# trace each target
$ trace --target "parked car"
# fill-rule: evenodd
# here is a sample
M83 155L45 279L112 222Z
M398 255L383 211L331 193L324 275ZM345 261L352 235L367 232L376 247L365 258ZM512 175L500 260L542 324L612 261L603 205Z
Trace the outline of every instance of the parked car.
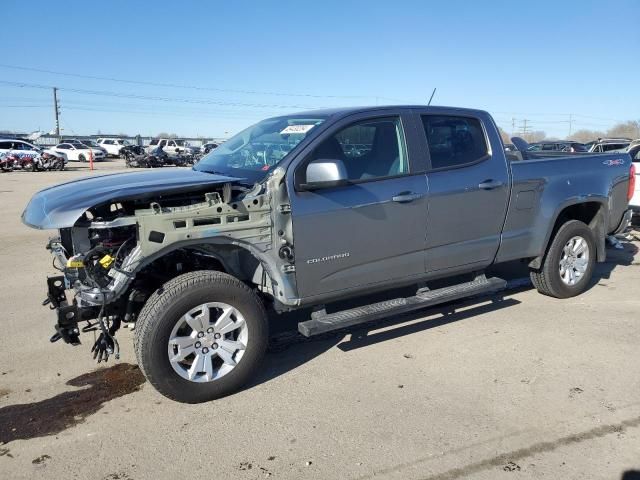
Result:
M630 145L631 141L630 139L622 138L601 138L596 141L591 143L588 150L591 153L602 153L616 150L618 151L622 150L626 148Z
M218 147L219 145L218 143L214 142L205 142L200 148L200 153L205 154L207 154L212 150Z
M190 146L185 140L169 138L157 138L151 140L149 144L145 149L147 153L150 153L160 146L163 147L164 152L169 156L173 156L177 154L184 153L191 155L196 154L196 148Z
M48 305L58 313L53 339L79 344L80 322L95 319L100 333L93 348L99 360L119 350L114 336L122 322L135 322L135 352L143 373L158 391L174 400L196 404L230 394L250 379L262 364L269 337L266 309L280 312L313 307L312 317L297 326L303 335L311 336L428 306L503 289L507 282L484 274L491 265L519 259L527 263L534 286L544 295L568 299L588 289L596 261L605 261L605 235L625 230L632 214L628 207L634 176L630 157L623 153L557 157L553 160L508 161L496 124L486 111L441 107L392 106L324 110L269 118L239 133L202 159L193 169L161 169L88 178L50 187L34 195L21 217L24 223L38 229L59 229L60 236L47 244L63 274L48 278ZM340 310L338 301L415 284L414 295ZM355 144L364 145L358 153L344 146Z
M98 150L102 152L107 156L107 151L93 140L88 140L68 139L63 142L67 143L81 147L88 147L94 150Z
M6 153L14 153L21 156L25 155L30 156L36 156L42 151L41 148L26 141L18 139L4 139L0 138L0 155Z
M530 144L529 151L544 151L567 152L587 152L588 150L585 145L579 142L567 141L543 141Z
M635 187L633 196L630 201L630 206L633 210L636 216L640 216L640 142L634 142L628 149L627 153L631 156L633 162L636 168Z
M68 143L61 143L45 151L52 152L66 155L65 156L68 161L73 161L88 162L90 159L90 153L93 152L93 161L101 161L107 157L102 150L93 148L79 143L78 144Z
M119 138L98 138L97 141L98 145L106 150L108 156L119 157L121 152L120 152L123 147L130 145L129 141Z

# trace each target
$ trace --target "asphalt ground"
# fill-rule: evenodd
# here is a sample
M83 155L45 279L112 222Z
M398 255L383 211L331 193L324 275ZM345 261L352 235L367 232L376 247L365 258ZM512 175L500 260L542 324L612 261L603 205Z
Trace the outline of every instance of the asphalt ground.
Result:
M43 306L46 275L55 273L45 243L51 232L28 229L19 218L32 193L49 185L89 175L124 169L120 160L97 163L95 173L78 164L63 172L0 174L0 269L0 479L112 479L205 478L224 479L301 478L324 479L635 479L640 468L640 271L638 231L622 243L623 250L609 249L607 263L599 264L590 289L579 297L563 301L541 296L521 277L527 273L520 264L504 268L511 287L498 295L434 308L310 340L299 337L294 328L305 312L274 318L270 351L254 382L237 394L207 404L185 405L166 400L147 383L137 368L129 329L120 331L121 361L96 366L89 353L93 334L86 334L80 347L49 343L54 321L52 313Z

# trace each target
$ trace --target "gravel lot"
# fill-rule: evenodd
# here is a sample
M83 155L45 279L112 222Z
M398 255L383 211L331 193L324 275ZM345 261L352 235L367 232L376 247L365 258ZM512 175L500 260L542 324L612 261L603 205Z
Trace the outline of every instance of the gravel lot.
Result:
M10 479L32 478L129 479L185 478L284 479L487 479L538 478L561 479L621 479L626 471L640 470L640 258L637 241L624 243L624 250L609 250L609 262L599 265L592 288L580 297L561 301L541 296L528 285L506 291L503 297L487 298L399 317L370 328L308 340L285 332L297 319L292 316L281 318L265 368L253 384L238 394L208 404L183 406L165 399L147 385L135 365L130 330L121 330L119 337L123 353L121 361L97 368L89 354L93 334L85 334L83 346L48 343L53 330L53 315L39 303L45 298L45 275L54 273L45 244L50 232L31 230L20 223L20 215L32 193L49 185L91 174L84 164L64 172L0 174L0 198L2 205L0 304L4 312L0 326L0 477ZM121 160L97 164L98 171L123 169ZM517 279L523 272L513 267L508 274Z

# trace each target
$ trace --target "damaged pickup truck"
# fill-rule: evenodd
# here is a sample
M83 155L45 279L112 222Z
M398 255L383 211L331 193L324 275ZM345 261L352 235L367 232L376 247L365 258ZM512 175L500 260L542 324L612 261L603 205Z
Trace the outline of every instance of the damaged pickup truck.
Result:
M588 288L595 261L604 261L606 235L624 230L631 215L627 207L635 177L629 156L623 153L528 159L507 158L496 125L487 112L456 108L409 106L324 110L267 119L238 134L204 157L193 169L167 169L92 177L51 187L34 195L23 214L24 223L34 228L59 230L48 244L60 275L48 278L47 304L58 313L53 340L79 345L81 332L95 330L100 334L92 349L99 360L118 353L117 330L125 323L135 326L135 351L142 370L154 388L173 400L192 403L211 400L238 390L260 367L268 342L267 310L280 312L312 306L311 318L298 324L301 334L309 336L464 297L494 292L506 286L502 279L484 275L490 265L518 259L528 262L534 286L543 294L561 298L574 296ZM415 294L367 305L365 294L415 285ZM360 298L359 306L338 310L336 301Z

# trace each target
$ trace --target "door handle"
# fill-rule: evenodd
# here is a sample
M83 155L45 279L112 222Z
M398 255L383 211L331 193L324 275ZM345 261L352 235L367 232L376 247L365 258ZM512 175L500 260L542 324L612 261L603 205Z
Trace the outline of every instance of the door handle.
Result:
M502 186L503 182L497 180L489 179L480 183L478 186L479 189L487 190L491 190Z
M408 203L421 198L423 197L423 194L421 194L410 192L400 192L392 197L393 202L402 203Z

